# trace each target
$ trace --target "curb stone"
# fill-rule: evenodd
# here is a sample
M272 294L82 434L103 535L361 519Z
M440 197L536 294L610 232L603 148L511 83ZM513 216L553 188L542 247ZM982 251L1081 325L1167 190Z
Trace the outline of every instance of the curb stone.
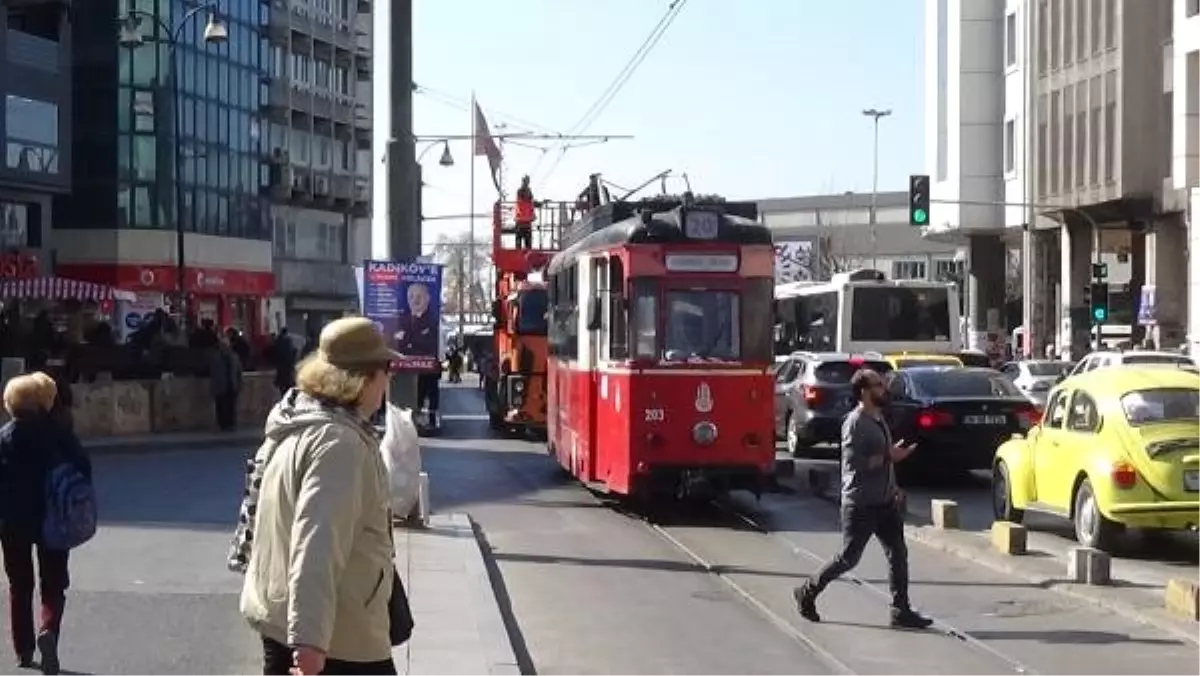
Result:
M1005 574L1011 575L1052 592L1057 592L1163 631L1194 645L1200 645L1195 626L1170 617L1162 607L1144 607L1115 598L1105 591L1113 587L1092 587L1053 579L1025 569L1016 562L1009 562L989 550L990 544L986 538L972 533L949 534L921 524L906 523L905 530L908 537L914 541L946 553L951 554ZM1023 558L1029 555L1009 557L1007 558ZM1147 601L1152 597L1147 593Z

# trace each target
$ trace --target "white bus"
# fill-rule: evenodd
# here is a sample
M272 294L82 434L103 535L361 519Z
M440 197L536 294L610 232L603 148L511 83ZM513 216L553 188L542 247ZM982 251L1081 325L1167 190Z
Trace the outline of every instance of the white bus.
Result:
M777 354L785 354L797 350L826 351L848 353L876 352L883 353L957 354L962 348L960 308L957 287L952 283L910 280L888 280L882 271L863 269L834 275L830 282L799 282L780 285L775 288L776 306L775 333Z

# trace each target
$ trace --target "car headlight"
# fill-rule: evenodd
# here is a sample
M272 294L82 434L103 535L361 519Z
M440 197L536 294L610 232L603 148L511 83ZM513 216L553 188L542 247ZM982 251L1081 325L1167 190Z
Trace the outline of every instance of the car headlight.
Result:
M718 436L718 430L715 424L709 421L703 421L695 425L692 430L693 440L700 445L707 446L715 443Z

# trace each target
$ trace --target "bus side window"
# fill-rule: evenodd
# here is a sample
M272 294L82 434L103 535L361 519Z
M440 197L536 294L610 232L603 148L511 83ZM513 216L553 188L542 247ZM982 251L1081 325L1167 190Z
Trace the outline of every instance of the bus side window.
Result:
M631 285L631 293L633 313L633 320L631 324L634 349L633 358L638 359L658 359L657 329L658 325L658 286L654 279L634 280Z
M608 309L609 315L607 340L608 344L608 358L614 361L628 359L628 333L627 320L628 304L625 295L625 282L622 262L620 258L614 257L610 259L608 293Z

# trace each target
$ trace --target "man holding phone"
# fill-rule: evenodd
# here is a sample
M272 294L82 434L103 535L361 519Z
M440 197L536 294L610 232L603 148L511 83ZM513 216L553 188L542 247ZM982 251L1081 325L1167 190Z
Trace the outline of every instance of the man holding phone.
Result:
M889 402L883 376L869 369L861 369L851 377L851 387L858 406L846 416L842 426L842 471L841 516L844 544L841 552L803 586L793 590L800 615L809 621L820 622L815 600L828 584L856 566L872 535L879 539L888 561L891 596L891 625L896 628L925 629L933 622L912 609L909 600L908 556L904 533L904 515L901 509L903 497L896 481L893 465L907 458L915 449L915 444L893 443L891 432L883 416L882 408Z

